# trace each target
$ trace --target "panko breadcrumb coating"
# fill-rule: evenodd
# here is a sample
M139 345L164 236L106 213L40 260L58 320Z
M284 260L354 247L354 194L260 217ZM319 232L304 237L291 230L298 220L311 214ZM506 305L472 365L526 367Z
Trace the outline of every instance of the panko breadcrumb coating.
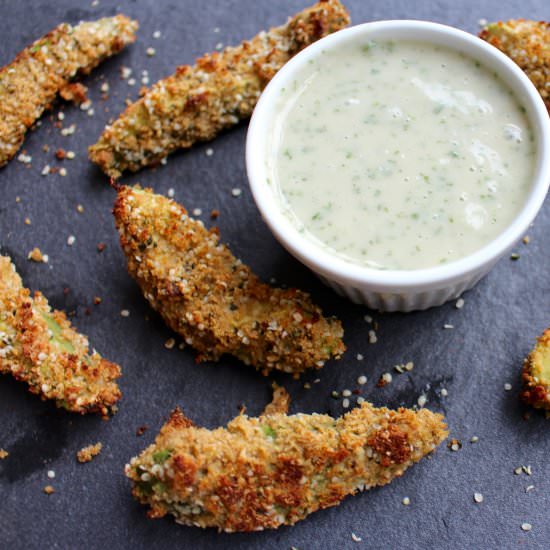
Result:
M216 229L207 230L202 222L189 217L186 210L174 201L148 190L120 186L114 214L122 248L127 258L129 273L138 283L151 306L162 315L166 323L183 337L186 343L198 351L197 361L217 360L226 352L266 373L274 369L298 375L307 368L321 368L330 357L339 358L346 348L342 342L343 330L338 319L323 317L320 308L313 304L308 294L296 289L279 289L260 282L247 266L233 256L227 247L221 244Z
M322 414L273 415L252 418L242 415L231 421L226 428L212 430L196 427L176 408L153 444L126 466L126 474L133 482L133 494L141 503L150 505L149 517L157 518L169 513L181 524L200 527L214 527L223 532L254 531L294 524L314 511L339 504L342 499L359 491L386 484L402 474L410 466L435 449L447 436L446 425L442 416L423 409L416 412L408 409L390 410L365 403L338 419Z
M92 461L94 457L100 454L102 449L102 445L99 441L98 443L91 445L87 446L83 448L77 452L77 458L78 462L82 463L86 463Z
M103 416L111 412L122 395L115 381L120 375L120 367L104 359L95 351L89 352L87 339L73 328L63 312L51 309L46 298L38 291L31 297L30 291L24 287L21 280L9 258L0 255L0 373L10 373L17 379L27 383L31 392L41 395L43 399L54 399L57 406L76 413L100 412Z
M350 18L339 0L322 0L313 6L297 14L284 25L262 33L236 47L228 47L223 52L208 54L197 60L195 66L181 65L173 75L156 83L141 99L129 106L115 122L106 128L97 143L89 149L90 159L111 177L117 178L126 170L136 171L145 166L157 163L176 149L187 148L200 141L211 140L221 131L250 116L263 89L274 75L290 58L313 42L348 25Z
M544 409L550 412L550 328L547 328L539 338L535 347L524 362L522 373L523 390L520 397L527 403L536 408Z
M70 86L69 81L79 74L85 74L89 72L104 59L119 52L127 44L134 42L137 23L122 15L91 22L84 22L74 27L65 23L59 26L18 54L14 61L0 70L0 167L4 165L14 156L24 140L25 133L51 104L64 87Z
M524 71L539 91L550 114L550 22L519 19L505 22L498 22L489 24L481 31L479 36L506 54Z

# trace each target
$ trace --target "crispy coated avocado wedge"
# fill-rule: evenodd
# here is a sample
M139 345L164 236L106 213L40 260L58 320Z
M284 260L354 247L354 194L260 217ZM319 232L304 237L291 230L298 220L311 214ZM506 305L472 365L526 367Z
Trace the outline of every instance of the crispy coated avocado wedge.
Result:
M62 24L18 54L14 61L0 70L0 167L6 164L16 153L23 141L26 132L50 105L75 76L89 72L104 59L115 54L128 44L134 42L137 23L122 15L91 22L84 22L74 27L66 23Z
M345 9L338 0L323 0L294 16L284 25L259 34L251 40L234 47L229 47L220 53L207 54L196 61L195 66L180 66L173 75L156 83L141 99L129 106L115 122L106 128L97 143L89 148L89 156L109 177L118 178L126 170L136 171L145 166L155 164L175 150L192 146L196 142L211 140L221 131L250 116L261 92L277 71L295 54L317 40L348 25L349 17Z
M331 357L339 358L346 348L342 342L343 330L339 320L323 317L320 307L313 304L308 294L296 289L278 289L262 283L247 266L233 256L229 249L220 243L216 230L207 230L201 221L190 218L183 207L165 197L137 187L119 187L114 214L122 248L127 258L129 274L138 282L144 295L154 309L159 312L170 327L184 338L185 342L198 351L197 361L216 360L223 354L231 354L267 374L271 369L297 374L308 368L320 368Z
M448 436L443 416L424 409L416 412L408 409L390 410L365 403L338 419L319 414L300 414L294 415L276 414L252 418L242 415L231 421L226 428L212 430L196 427L176 408L153 444L126 466L126 474L133 482L133 494L141 503L150 505L149 517L156 518L172 513L178 523L205 528L213 527L226 532L255 531L293 524L318 510L339 504L346 496L372 487L384 485L403 474L407 468L435 449Z
M509 56L526 74L537 88L543 99L550 114L550 22L519 19L505 22L492 23L483 28L479 36Z
M527 403L536 408L543 409L550 412L550 327L539 337L535 347L524 362L522 373L523 390L520 397Z
M104 359L95 351L89 352L87 339L73 328L63 312L52 310L46 299L40 292L36 292L32 298L29 289L24 288L21 280L9 258L0 255L0 373L11 374L18 380L26 382L31 392L41 395L43 399L55 400L57 405L69 411L83 414L96 411L104 416L113 411L121 393L115 381L120 375L120 367Z

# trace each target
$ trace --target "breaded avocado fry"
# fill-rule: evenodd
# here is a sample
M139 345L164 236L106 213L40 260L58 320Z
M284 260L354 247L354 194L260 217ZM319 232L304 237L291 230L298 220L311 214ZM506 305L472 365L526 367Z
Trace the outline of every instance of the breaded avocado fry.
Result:
M187 148L200 141L211 140L221 131L250 116L261 92L273 76L290 58L313 42L349 24L349 16L339 0L322 0L313 6L297 14L284 25L259 34L251 40L234 47L228 47L223 52L208 54L197 60L194 66L182 66L172 75L156 83L141 99L129 106L116 121L105 129L98 142L89 149L89 157L109 176L117 178L126 170L136 171L145 166L157 163L176 149Z
M122 395L115 381L120 375L120 367L104 359L95 351L89 352L87 339L73 328L63 312L51 309L45 297L38 291L32 297L29 290L24 288L21 280L9 258L0 255L0 373L12 374L16 379L27 383L31 392L41 395L43 399L52 399L60 407L72 412L82 413L97 412L107 416Z
M126 474L133 482L133 494L141 503L150 505L149 517L157 518L171 513L178 523L205 528L214 527L223 532L255 531L293 524L315 511L339 504L348 495L391 482L410 466L435 449L447 436L446 425L442 416L423 409L417 412L406 409L392 410L376 408L367 402L338 419L319 414L276 414L254 418L241 415L230 422L227 427L213 430L196 427L176 408L153 444L126 466Z
M522 373L523 390L520 397L527 403L536 408L543 409L550 411L550 328L547 328L539 338L535 347L524 362Z
M26 132L50 105L75 76L89 72L105 58L115 54L128 44L134 42L137 23L122 15L91 22L84 22L74 27L68 24L62 24L18 54L14 61L0 70L0 167L6 164L16 153L23 141Z
M519 19L505 22L498 22L487 25L480 33L480 37L499 49L513 60L527 75L540 92L550 114L550 22Z
M198 351L197 361L216 360L226 352L266 373L273 369L296 374L308 368L321 368L330 357L339 358L344 351L342 326L337 319L323 317L320 307L313 304L308 294L296 289L278 289L263 283L219 241L217 230L206 230L201 221L190 218L184 208L173 201L151 191L138 188L119 187L114 213L122 247L128 262L128 270L153 308L161 314L167 324L184 338L185 342Z

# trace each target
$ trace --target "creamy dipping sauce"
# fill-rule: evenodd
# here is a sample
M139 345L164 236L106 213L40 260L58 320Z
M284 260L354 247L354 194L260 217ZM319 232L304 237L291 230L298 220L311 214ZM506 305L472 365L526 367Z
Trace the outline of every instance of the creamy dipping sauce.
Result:
M420 42L366 42L362 45L344 45L322 53L300 72L293 85L282 90L268 155L268 172L287 216L311 240L353 263L380 269L420 269L447 263L477 251L501 233L522 207L530 189L536 147L525 112L509 88L490 69L471 58L446 48Z

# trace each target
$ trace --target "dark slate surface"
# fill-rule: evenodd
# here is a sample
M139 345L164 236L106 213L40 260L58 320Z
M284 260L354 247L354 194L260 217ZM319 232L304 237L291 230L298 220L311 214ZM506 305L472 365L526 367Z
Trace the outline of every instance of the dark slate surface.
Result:
M330 398L331 390L353 389L360 374L369 376L362 395L378 405L411 406L426 389L429 407L446 413L452 434L464 444L458 453L444 447L387 487L348 499L338 507L317 513L294 527L265 533L228 535L175 525L171 519L147 520L144 508L134 502L122 470L127 460L149 444L172 408L179 404L197 423L213 428L233 418L242 402L256 415L270 398L270 380L229 358L217 364L195 366L192 351L166 350L163 343L173 335L149 309L126 271L110 212L115 195L100 172L86 160L86 147L95 141L108 119L121 111L125 97L136 98L143 68L148 70L152 82L220 43L237 43L306 6L307 1L220 0L204 2L146 1L54 2L1 0L0 5L0 65L9 62L21 48L62 21L76 22L121 11L140 20L139 40L133 47L106 63L86 79L96 116L91 117L74 106L58 103L52 112L64 111L64 125L77 124L76 134L63 138L48 113L23 146L33 158L31 167L13 161L0 172L0 242L2 253L10 253L28 286L42 289L54 306L75 312L74 323L105 356L123 365L123 397L118 414L110 421L69 415L29 394L24 386L6 377L0 379L0 445L11 453L0 465L0 548L300 548L549 548L550 542L548 458L550 451L549 423L536 413L526 422L518 398L520 365L536 336L549 324L549 249L550 211L547 203L530 232L531 244L516 246L522 257L516 263L504 258L484 281L465 295L465 307L459 311L450 304L422 313L381 315L351 304L330 292L278 245L260 219L247 186L244 167L245 124L208 144L170 158L166 166L130 177L165 194L171 186L188 209L202 208L205 223L212 208L221 210L219 222L224 241L262 276L308 289L327 311L343 319L349 351L340 362L331 362L321 371L305 375L300 383L279 375L293 397L291 411L343 413L341 403ZM477 33L479 19L550 18L545 0L430 2L347 0L354 22L394 18L432 19ZM76 151L77 159L63 162L68 176L40 176L44 164L61 165L52 156L57 146ZM406 360L416 363L413 373L394 376L394 382L381 390L374 387L381 373ZM82 446L101 440L104 451L91 464L77 464L75 454ZM49 265L29 263L25 256L36 245L51 257ZM368 345L367 312L379 323L379 343ZM138 83L132 88L118 76L122 65L132 67ZM110 99L103 102L99 88L104 79L111 85ZM533 476L514 475L513 470L520 465L532 465ZM51 482L56 493L47 497L41 489ZM485 495L483 504L473 504L474 491ZM150 427L142 437L136 437L136 428L145 424ZM244 189L240 199L230 195L233 187ZM320 377L320 382L305 390L302 384ZM530 533L521 531L523 521L534 525ZM156 57L145 55L148 46L156 47ZM95 246L102 241L108 246L100 255ZM70 234L77 236L73 247L65 244ZM102 305L93 306L95 295L103 297ZM121 309L130 309L130 318L120 317ZM361 543L352 542L351 532L363 538ZM163 32L160 40L151 37L155 29ZM401 502L406 495L412 500L407 508ZM445 323L454 324L454 330L442 330ZM84 205L84 214L75 211L78 203ZM514 389L504 392L507 381ZM54 469L56 479L46 477Z

